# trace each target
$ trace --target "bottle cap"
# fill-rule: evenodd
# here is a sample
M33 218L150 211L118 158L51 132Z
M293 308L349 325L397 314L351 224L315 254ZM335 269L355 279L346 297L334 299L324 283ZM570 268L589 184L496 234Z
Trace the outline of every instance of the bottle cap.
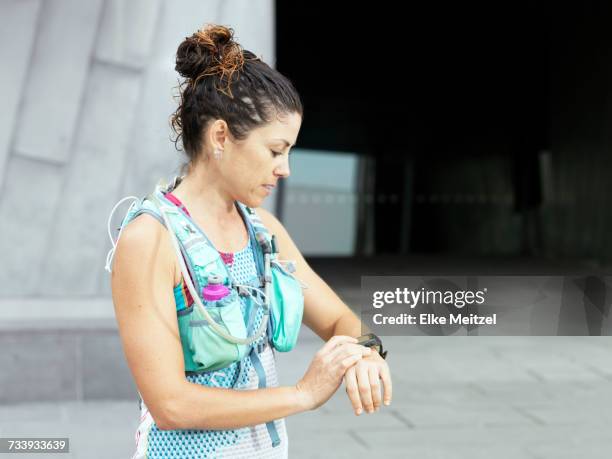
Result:
M207 279L208 283L202 290L202 296L204 300L211 301L215 301L219 300L228 295L230 291L222 282L222 278L215 274L210 274Z

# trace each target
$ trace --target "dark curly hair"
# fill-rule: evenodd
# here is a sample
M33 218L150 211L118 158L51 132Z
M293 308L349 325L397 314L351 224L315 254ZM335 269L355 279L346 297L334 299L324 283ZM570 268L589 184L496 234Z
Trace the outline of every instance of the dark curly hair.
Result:
M272 121L278 115L296 113L303 117L303 108L301 100L294 86L287 78L271 67L250 51L242 49L240 45L233 40L234 29L219 25L208 24L186 39L178 46L175 69L185 80L178 85L180 103L170 119L171 127L177 137L173 140L178 151L177 143L181 141L189 160L183 169L198 157L202 149L203 132L210 120L223 119L227 124L231 135L237 140L244 140L251 130Z

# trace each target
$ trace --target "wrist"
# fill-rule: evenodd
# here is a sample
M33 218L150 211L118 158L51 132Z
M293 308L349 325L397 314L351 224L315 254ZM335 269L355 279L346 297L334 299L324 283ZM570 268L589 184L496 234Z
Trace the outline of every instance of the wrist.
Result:
M376 351L378 357L382 358L383 360L386 359L387 351L383 348L382 341L378 336L371 332L370 333L357 337L358 343Z
M309 411L313 409L314 405L312 398L304 389L299 382L294 386L293 385L293 390L294 398L300 411Z

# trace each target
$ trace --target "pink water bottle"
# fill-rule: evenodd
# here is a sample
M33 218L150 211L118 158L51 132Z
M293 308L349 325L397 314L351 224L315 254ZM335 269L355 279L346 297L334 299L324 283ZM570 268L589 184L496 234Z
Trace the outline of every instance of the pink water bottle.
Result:
M215 274L212 274L207 277L208 283L202 290L202 296L204 300L209 301L217 301L227 296L230 292L229 288L224 285L221 277Z

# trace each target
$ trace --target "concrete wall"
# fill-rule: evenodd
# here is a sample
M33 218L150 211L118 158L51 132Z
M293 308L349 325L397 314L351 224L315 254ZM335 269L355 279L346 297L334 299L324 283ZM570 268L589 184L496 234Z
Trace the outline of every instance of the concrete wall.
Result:
M113 204L125 195L142 195L151 190L159 178L173 176L182 159L171 141L168 118L176 106L173 97L178 75L174 70L175 51L180 41L207 22L217 22L234 27L238 41L273 65L273 2L230 1L96 0L85 2L74 0L14 1L0 2L0 54L3 64L0 98L4 101L0 134L0 216L2 223L0 243L6 268L0 272L0 293L3 297L92 296L109 294L108 279L103 269L104 256L110 245L106 232L106 221Z
M113 206L122 196L147 194L161 178L175 175L183 159L170 140L169 116L174 110L178 75L174 69L176 48L181 41L209 21L233 27L237 41L274 66L274 2L270 0L86 0L3 0L0 4L0 98L3 102L0 112L0 244L3 268L0 272L0 339L5 367L15 369L0 378L0 402L52 398L79 398L100 395L100 387L128 377L116 332L108 272L104 272L105 256L111 245L107 233L107 218ZM125 213L127 205L116 214L117 221ZM25 390L21 383L25 378L32 382Z

